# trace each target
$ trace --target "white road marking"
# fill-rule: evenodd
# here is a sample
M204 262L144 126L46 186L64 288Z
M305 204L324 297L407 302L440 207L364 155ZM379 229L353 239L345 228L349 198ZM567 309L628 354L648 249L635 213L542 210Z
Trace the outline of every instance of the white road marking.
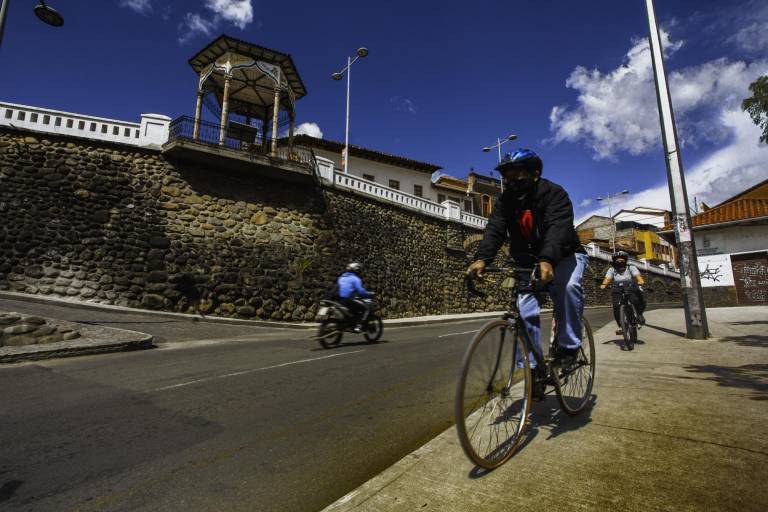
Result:
M198 379L182 383L162 387L151 390L153 392L168 390L187 386L199 383L252 373L292 365L310 362L363 352L366 350L356 350L358 351L353 351L314 358L299 360L258 368L240 371L206 378Z
M450 336L466 334L473 333L479 331L479 329L474 330L456 333L450 333L438 336L438 338L440 338Z

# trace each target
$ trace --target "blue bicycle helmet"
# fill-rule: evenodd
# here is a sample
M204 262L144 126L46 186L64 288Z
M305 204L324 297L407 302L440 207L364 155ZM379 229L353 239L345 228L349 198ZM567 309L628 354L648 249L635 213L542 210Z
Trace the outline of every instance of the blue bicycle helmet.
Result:
M506 169L518 168L541 173L543 172L543 163L540 157L533 151L529 149L519 149L510 154L508 152L495 169L500 172Z

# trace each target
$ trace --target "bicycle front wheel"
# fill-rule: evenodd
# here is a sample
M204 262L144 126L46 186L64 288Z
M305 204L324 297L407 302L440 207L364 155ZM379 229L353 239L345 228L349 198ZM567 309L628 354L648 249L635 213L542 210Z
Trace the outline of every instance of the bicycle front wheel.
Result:
M553 365L552 374L558 399L563 410L569 414L575 415L583 411L590 399L594 381L595 371L595 349L592 331L588 321L583 316L582 321L582 342L576 358L572 361L559 365Z
M628 305L621 305L621 322L625 348L630 351L633 350L637 338L636 317L634 314L634 308Z
M508 460L520 444L531 403L532 378L527 346L514 327L504 320L496 320L486 324L474 337L468 347L464 357L455 400L455 414L458 437L465 454L477 465L487 469L496 468Z

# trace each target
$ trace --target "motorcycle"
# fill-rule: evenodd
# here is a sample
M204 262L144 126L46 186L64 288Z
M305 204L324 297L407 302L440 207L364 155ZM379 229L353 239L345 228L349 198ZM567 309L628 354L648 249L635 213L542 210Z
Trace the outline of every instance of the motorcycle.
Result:
M316 337L323 348L329 348L339 345L345 332L354 332L355 320L351 312L340 303L332 300L321 300L317 318L321 323ZM372 298L358 299L367 306L368 312L366 319L362 323L362 333L367 342L373 343L379 340L383 333L383 323L378 310L378 305Z

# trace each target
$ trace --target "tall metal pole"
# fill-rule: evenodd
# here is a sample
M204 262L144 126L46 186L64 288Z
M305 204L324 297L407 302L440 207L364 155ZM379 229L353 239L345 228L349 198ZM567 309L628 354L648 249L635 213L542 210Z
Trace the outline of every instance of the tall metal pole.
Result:
M688 201L681 157L679 149L672 105L666 75L658 27L653 0L646 0L646 4L650 35L650 44L663 142L665 153L671 204L674 218L675 236L679 250L681 282L686 324L686 336L692 339L706 339L709 333L700 280L694 239L692 233Z
M0 0L0 48L2 45L2 41L6 17L10 2L10 0Z
M616 233L615 224L614 220L612 216L611 199L610 193L607 193L607 200L609 212L609 217L611 224L612 231L611 240L611 248L613 253L617 252L616 251L615 246L615 241Z
M351 70L351 59L352 58L348 57L347 76L347 87L346 110L346 122L345 137L344 160L344 173L348 175L349 155L349 125L350 103L350 92Z

